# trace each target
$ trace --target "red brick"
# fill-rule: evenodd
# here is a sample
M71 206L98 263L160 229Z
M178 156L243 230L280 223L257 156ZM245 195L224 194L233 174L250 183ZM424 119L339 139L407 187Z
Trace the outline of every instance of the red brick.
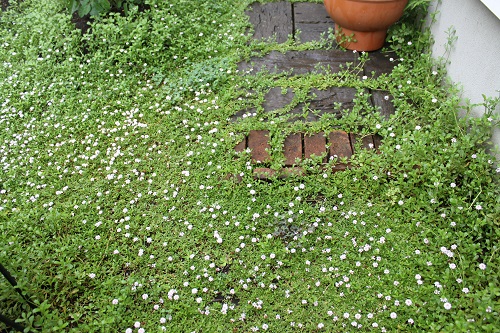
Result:
M353 153L355 153L355 144L361 140L361 148L366 149L374 149L375 147L373 138L372 134L364 137L359 136L361 135L351 133L350 135L351 143L353 149Z
M309 158L313 155L320 156L326 152L326 139L323 132L322 132L309 136L304 136L304 156L305 158Z
M235 146L235 151L238 152L242 152L247 148L247 144L246 140L247 142L246 136L244 139Z
M254 168L253 173L255 179L266 180L276 177L281 179L285 179L289 177L296 176L300 177L306 174L303 168L297 167L287 167L281 169L277 171L269 168Z
M241 175L237 174L227 174L224 178L224 180L233 181L236 183L241 183L243 179Z
M254 178L257 179L266 180L276 175L276 171L269 168L255 168L253 171Z
M336 173L334 172L344 171L350 168L350 164L339 163L339 164L334 165L332 168L332 172Z
M352 155L352 150L350 141L349 136L346 132L342 131L334 131L329 134L330 152L330 156L341 158L345 157L350 158Z
M292 176L303 176L305 173L303 169L304 168L296 167L286 167L288 168L283 168L280 172L279 178L286 178Z
M291 166L295 164L296 159L302 159L302 136L299 132L295 134L291 134L286 137L284 142L284 146L285 166Z
M376 134L373 136L374 146L375 144L375 149L377 149L378 150L381 145L381 143L382 137L380 135Z
M375 149L375 146L372 134L367 136L363 137L362 142L363 148L368 149Z
M269 131L265 130L253 130L249 132L248 139L248 146L251 150L251 155L254 162L262 162L262 163L270 161L270 155L266 149L270 149L269 140Z

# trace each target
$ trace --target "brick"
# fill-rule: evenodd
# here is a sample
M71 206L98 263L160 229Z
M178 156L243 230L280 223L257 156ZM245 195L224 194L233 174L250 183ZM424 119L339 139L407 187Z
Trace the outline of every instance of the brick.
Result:
M304 168L296 167L288 167L281 170L280 171L279 178L287 178L293 176L303 176L305 173L306 172L302 169Z
M371 135L369 135L362 138L362 144L363 148L368 149L375 149L375 145L374 143L373 136Z
M336 173L334 172L344 171L350 168L350 164L339 163L339 164L334 165L332 168L332 172Z
M350 133L351 145L354 154L355 152L355 146L359 141L361 144L361 148L364 149L375 149L375 145L374 143L373 136L369 135L362 137L360 135L356 134Z
M254 178L257 179L266 180L275 176L276 175L276 171L269 168L255 168L253 171Z
M286 167L277 171L269 168L255 168L253 171L254 178L262 180L268 180L276 177L280 179L284 179L295 176L298 177L302 176L306 173L302 168L298 167Z
M265 130L253 130L249 132L248 139L248 146L251 150L251 155L253 162L261 163L270 162L270 155L266 149L270 149L269 141L269 131Z
M335 157L341 158L345 157L350 158L352 155L352 149L349 134L344 131L334 131L329 134L330 152L330 156Z
M227 174L224 178L224 180L230 181L234 181L236 183L241 183L243 179L241 175L237 174Z
M243 152L247 147L247 138L245 137L244 139L235 146L235 151L238 152Z
M302 159L302 136L299 132L294 134L291 134L286 137L284 142L284 146L285 166L291 166L295 164L296 159Z
M375 144L375 149L377 149L378 150L382 143L381 144L382 138L380 135L376 134L373 136L374 146Z
M321 132L310 136L304 136L304 157L309 158L313 155L320 156L326 152L326 139L323 132ZM327 160L325 156L324 162Z

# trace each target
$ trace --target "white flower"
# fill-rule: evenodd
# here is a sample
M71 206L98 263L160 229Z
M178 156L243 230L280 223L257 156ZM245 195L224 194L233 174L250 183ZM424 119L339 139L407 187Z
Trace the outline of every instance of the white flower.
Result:
M115 304L119 304L117 303L119 302L118 299L113 299L112 302L112 304L117 305Z
M445 302L447 303L444 303L444 307L446 310L450 310L452 307L452 306L449 302Z
M96 275L94 273L90 273L89 276L91 279L94 279Z
M395 312L391 312L390 316L392 319L396 319L397 318L397 314Z
M411 306L412 305L412 301L410 299L406 299L405 302L405 303L407 306Z
M487 266L483 263L481 263L480 262L479 267L481 270L485 270Z

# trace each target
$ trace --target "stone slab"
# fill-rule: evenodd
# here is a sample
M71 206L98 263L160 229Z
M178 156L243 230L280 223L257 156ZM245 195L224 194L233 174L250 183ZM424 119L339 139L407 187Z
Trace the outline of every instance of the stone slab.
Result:
M252 57L249 62L242 62L237 65L240 72L258 73L264 69L271 73L276 73L291 72L291 75L299 75L318 72L319 73L336 73L341 71L341 66L345 67L348 62L354 65L358 62L354 53L350 52L346 52L338 49L320 50L292 51L284 53L273 51L262 57ZM318 66L325 66L323 70L318 69Z
M267 3L263 4L254 2L246 13L249 17L250 22L254 27L254 33L253 38L260 40L262 39L266 40L275 38L277 43L285 43L288 39L289 35L293 35L293 24L292 5L288 2L281 2Z
M382 53L379 49L379 51L370 52L369 56L369 60L365 63L364 68L364 75L371 77L377 77L383 74L387 74L391 73L394 68L398 63L396 60L397 56L394 52L386 52Z
M264 102L262 105L265 112L269 112L280 109L284 108L291 103L295 95L291 88L285 89L286 93L284 95L282 87L275 87L270 89L268 93L264 97Z
M322 90L313 88L310 93L313 97L309 104L309 108L314 111L316 114L320 116L324 114L335 114L338 119L342 116L342 111L352 110L354 104L353 100L356 95L356 89L352 88L338 87L333 87Z
M376 90L371 92L371 97L372 103L374 106L379 108L381 114L385 120L389 120L390 116L394 114L395 112L395 108L392 102L393 101L393 97L389 92L385 91L380 91Z
M294 23L294 35L296 40L302 42L308 42L322 39L320 35L324 34L326 38L329 27L334 29L334 21L330 18L325 8L324 4L302 2L302 3L293 3ZM298 34L299 30L301 34Z

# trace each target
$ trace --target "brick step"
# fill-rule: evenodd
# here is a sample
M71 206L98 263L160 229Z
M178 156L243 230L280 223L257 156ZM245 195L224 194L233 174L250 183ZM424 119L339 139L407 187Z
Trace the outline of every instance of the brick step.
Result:
M295 166L304 159L310 158L314 156L323 156L323 163L326 163L329 158L345 158L349 159L355 152L356 143L360 141L362 149L378 149L381 137L377 135L370 135L362 137L356 134L344 132L346 131L337 130L332 132L327 136L322 132L311 135L306 135L302 133L296 133L288 135L285 139L283 146L283 151L285 159L285 168L279 172L268 168L254 168L254 175L261 179L275 176L284 177L291 175L299 175L303 174L303 169ZM242 152L248 148L251 152L252 164L263 164L271 162L271 157L268 151L271 147L269 143L269 130L251 130L246 138L235 147L236 152ZM350 165L338 162L333 168L334 171L339 171L346 170Z

